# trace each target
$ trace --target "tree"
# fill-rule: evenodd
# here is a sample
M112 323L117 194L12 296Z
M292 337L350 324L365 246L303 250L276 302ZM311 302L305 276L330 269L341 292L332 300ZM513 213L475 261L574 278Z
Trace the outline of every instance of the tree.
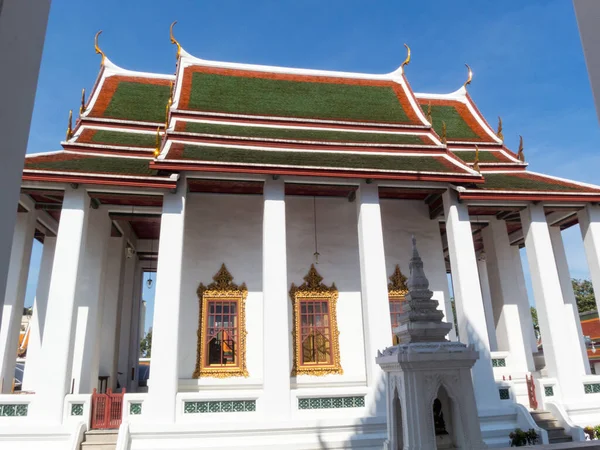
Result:
M592 284L590 280L580 279L572 279L572 284L574 293L576 298L578 309L580 313L588 311L592 311L597 309L593 288Z
M533 326L536 338L539 339L540 335L540 330L539 325L537 312L536 308L532 307L530 307L530 311L532 319Z
M142 357L149 358L151 357L152 337L152 329L151 327L142 340L141 339L140 346L140 352Z

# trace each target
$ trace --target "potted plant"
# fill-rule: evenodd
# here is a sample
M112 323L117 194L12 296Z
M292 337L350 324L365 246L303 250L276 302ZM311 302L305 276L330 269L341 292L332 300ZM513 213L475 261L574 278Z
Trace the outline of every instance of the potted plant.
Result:
M596 433L594 428L590 426L586 426L584 429L584 432L586 433L587 439L585 440L594 440Z
M528 430L527 432L518 428L509 434L510 442L510 447L516 447L530 445L534 445L538 443L539 436L535 430L533 429Z

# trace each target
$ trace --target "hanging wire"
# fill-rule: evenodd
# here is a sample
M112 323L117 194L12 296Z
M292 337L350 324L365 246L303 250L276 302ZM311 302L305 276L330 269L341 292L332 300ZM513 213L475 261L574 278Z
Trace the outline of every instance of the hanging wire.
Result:
M315 253L314 251L315 264L319 264L319 257L320 255L318 251L317 229L317 225L316 206L316 196L313 196L313 209L314 229L314 233Z

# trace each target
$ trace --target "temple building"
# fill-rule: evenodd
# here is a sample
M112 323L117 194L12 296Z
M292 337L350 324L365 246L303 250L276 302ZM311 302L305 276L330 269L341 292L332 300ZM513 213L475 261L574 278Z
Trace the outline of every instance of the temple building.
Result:
M581 426L600 424L600 377L592 374L570 280L561 231L579 223L596 292L600 292L600 187L530 171L523 142L515 153L504 144L501 121L493 129L467 91L473 72L456 92L442 94L414 93L407 77L410 57L393 73L376 75L208 61L188 54L171 34L177 53L175 74L144 73L118 67L96 46L102 65L91 93L82 95L78 117L68 128L62 150L26 155L0 332L0 448L74 449L96 429L118 429L117 449L229 448L382 448L387 436L385 374L375 361L378 352L399 342L393 331L401 315L411 255L411 236L415 236L433 297L448 323L455 324L451 294L455 300L456 324L447 337L474 347L479 356L471 370L482 439L490 448L508 446L508 436L515 428L536 429L548 440L581 440ZM43 242L42 260L28 338L21 394L12 391L32 240ZM150 373L147 386L138 386L143 273L152 271L156 283ZM520 251L525 248L544 348L540 352L533 330ZM538 413L550 414L561 427L547 433Z

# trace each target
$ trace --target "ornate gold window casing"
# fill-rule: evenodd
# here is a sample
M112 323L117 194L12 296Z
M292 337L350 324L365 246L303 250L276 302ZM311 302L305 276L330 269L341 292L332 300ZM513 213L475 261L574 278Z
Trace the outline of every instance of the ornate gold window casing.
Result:
M343 370L340 363L339 334L337 323L336 305L338 297L338 291L334 283L329 287L322 283L323 279L312 264L309 272L304 278L304 283L298 287L292 284L290 294L293 310L293 337L294 355L293 366L291 376L306 375L320 376L328 374L342 374ZM307 357L306 352L311 352L312 356Z
M395 345L399 344L398 337L393 333L394 328L398 326L398 320L402 310L402 305L405 300L405 296L408 292L408 289L406 285L407 278L401 272L398 264L396 264L394 273L389 278L390 282L388 285L388 294L390 310L390 315L392 327L393 343Z
M213 278L214 282L205 287L201 282L197 290L200 311L199 318L196 367L192 378L209 377L225 378L230 377L248 377L248 372L246 366L246 346L245 303L247 295L247 289L245 283L239 286L233 282L233 278L223 263L221 268ZM216 346L221 356L220 362L210 361L209 345L214 345L215 340L220 343Z

